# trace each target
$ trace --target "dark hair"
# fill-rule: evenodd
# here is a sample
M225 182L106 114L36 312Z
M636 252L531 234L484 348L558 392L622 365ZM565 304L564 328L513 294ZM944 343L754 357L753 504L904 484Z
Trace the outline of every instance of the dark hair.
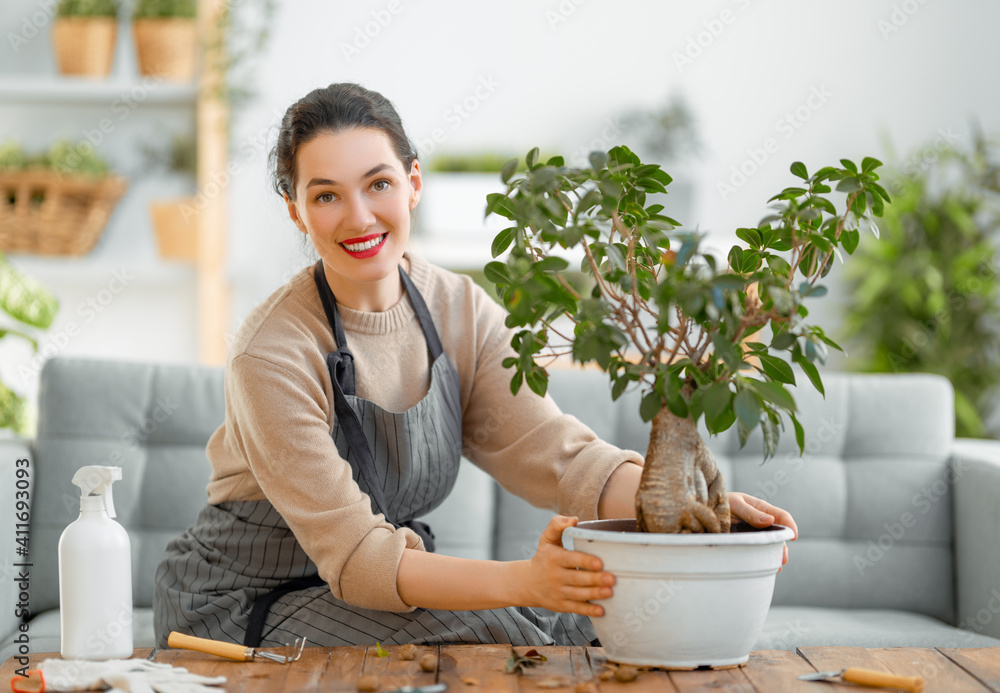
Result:
M406 135L400 118L390 101L380 94L353 83L336 83L314 90L288 108L283 116L276 144L272 150L269 158L272 174L272 183L276 192L293 200L297 176L297 155L300 147L322 133L335 133L354 128L373 128L385 132L405 169L408 173L417 157L416 151Z

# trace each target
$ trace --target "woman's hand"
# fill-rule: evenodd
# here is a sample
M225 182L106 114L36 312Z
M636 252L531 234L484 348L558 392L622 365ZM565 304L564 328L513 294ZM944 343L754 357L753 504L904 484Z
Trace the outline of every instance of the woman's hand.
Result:
M797 539L798 533L796 523L790 514L786 511L770 504L763 500L744 493L734 492L729 492L728 496L731 514L735 520L740 520L758 528L764 528L776 523L791 528L795 534L792 540ZM787 544L783 553L782 565L786 564L788 559Z
M562 531L567 527L577 525L577 518L558 515L551 520L541 536L537 552L529 561L525 561L520 588L524 606L541 607L558 612L567 612L596 617L603 615L603 609L600 605L589 604L590 600L611 598L615 578L612 574L601 571L602 565L600 559L592 555L564 549L561 542Z

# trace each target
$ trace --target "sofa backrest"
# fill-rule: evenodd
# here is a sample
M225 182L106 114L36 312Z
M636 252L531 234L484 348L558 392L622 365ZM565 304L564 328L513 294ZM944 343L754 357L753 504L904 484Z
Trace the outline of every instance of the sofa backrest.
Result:
M734 430L708 440L731 489L759 496L793 513L801 538L790 546L791 561L776 581L775 604L865 608L900 608L954 621L950 486L947 482L949 449L953 438L952 391L945 378L920 375L856 375L824 374L825 400L806 382L794 391L806 433L806 457L799 457L791 426L784 432L776 458L763 463L759 428L742 451ZM116 484L115 505L132 541L134 603L139 606L151 605L154 573L168 541L188 527L206 502L205 487L211 470L205 456L205 443L224 418L223 370L219 368L57 358L49 361L41 376L39 431L34 450L35 475L31 543L33 612L58 606L57 544L61 531L78 516L79 499L70 478L85 464L111 464L123 467L123 480ZM552 514L511 495L473 465L465 463L450 498L425 518L435 531L439 552L471 558L522 559L533 555L542 529ZM606 374L590 370L554 370L550 378L550 393L565 411L584 421L602 438L618 446L645 452L650 428L638 418L638 392L630 392L612 404Z
M223 369L188 365L160 365L72 358L51 358L41 373L39 397L39 427L33 450L35 470L30 552L34 566L32 574L32 612L58 607L58 540L65 527L79 516L79 489L70 481L78 468L89 464L122 466L123 478L113 486L117 520L129 531L132 555L134 605L149 606L152 602L154 573L169 540L189 526L206 502L206 487L210 470L205 454L207 440L224 418Z

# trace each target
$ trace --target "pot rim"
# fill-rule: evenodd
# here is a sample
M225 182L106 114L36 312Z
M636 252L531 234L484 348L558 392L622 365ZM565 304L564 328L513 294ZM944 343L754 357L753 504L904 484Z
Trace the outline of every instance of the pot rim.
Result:
M794 532L786 526L775 524L769 527L724 534L718 533L678 534L629 531L629 522L634 524L635 520L594 520L580 522L575 526L565 528L562 532L577 540L591 540L622 544L650 545L648 544L690 546L767 545L792 540L795 536Z

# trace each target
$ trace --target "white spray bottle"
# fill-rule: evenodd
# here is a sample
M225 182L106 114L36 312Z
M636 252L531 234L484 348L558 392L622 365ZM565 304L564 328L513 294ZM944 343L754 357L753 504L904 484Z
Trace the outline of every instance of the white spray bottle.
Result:
M129 538L125 529L114 520L115 512L112 497L112 483L122 478L121 468L112 466L86 466L79 469L71 481L82 489L80 516L63 531L58 545L61 634L61 656L68 659L104 660L130 657L133 652L131 563Z

